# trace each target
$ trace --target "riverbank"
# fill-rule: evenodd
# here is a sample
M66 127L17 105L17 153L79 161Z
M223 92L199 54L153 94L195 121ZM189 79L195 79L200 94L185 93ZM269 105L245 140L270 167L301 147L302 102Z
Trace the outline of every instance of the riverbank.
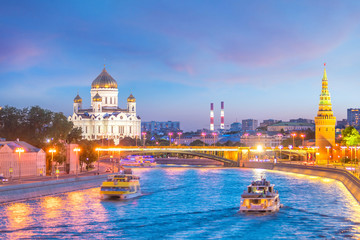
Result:
M105 180L108 174L100 175L78 177L63 179L38 182L22 184L12 185L4 185L0 187L0 203L6 203L10 202L23 200L45 196L86 189L100 186L101 182Z
M289 172L300 174L329 178L337 180L343 183L348 190L354 197L360 205L360 180L347 171L342 169L321 167L319 166L307 166L290 164L280 163L275 164L271 163L253 162L244 162L244 167L249 168L257 168Z
M211 165L222 166L225 165L221 162L214 160L210 159L198 158L192 158L188 159L182 158L156 158L155 160L157 164L175 164L180 165L184 164L189 165Z

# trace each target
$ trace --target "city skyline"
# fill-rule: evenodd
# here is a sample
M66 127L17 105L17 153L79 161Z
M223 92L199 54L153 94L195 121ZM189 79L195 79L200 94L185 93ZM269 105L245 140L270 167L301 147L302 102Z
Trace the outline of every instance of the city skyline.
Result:
M119 84L119 107L126 107L126 99L131 92L136 98L138 115L145 121L180 121L182 130L193 130L209 127L209 105L214 102L215 125L220 126L220 102L225 101L225 125L251 117L258 120L271 119L284 120L302 118L314 119L318 106L323 70L323 62L327 63L327 70L334 114L338 120L346 118L346 108L356 108L358 82L360 58L358 42L360 35L357 13L360 9L359 3L337 3L325 1L307 1L291 3L285 1L253 3L230 1L225 4L214 1L170 3L158 1L139 2L95 1L85 2L39 1L1 2L0 17L2 24L0 46L0 81L2 85L0 96L1 105L24 107L36 105L70 115L72 111L72 102L78 91L84 102L84 107L90 106L90 85L106 64L106 68Z

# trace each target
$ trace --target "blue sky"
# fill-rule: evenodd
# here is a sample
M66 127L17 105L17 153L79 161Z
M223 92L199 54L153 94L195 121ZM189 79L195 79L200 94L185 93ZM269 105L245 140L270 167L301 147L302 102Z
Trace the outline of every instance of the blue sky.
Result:
M119 107L125 107L127 98L132 92L137 100L137 110L143 121L179 121L186 131L209 126L209 108L212 101L215 105L215 124L219 126L220 102L225 100L225 123L229 124L237 120L252 118L260 120L271 118L286 120L299 117L314 118L317 112L323 72L323 62L327 62L327 72L334 113L338 120L346 117L346 108L359 107L360 45L360 2L356 1L183 1L40 1L16 1L0 1L0 104L21 107L37 105L55 111L62 111L67 115L71 114L73 99L78 91L87 107L90 103L90 86L105 64L108 71L119 83Z

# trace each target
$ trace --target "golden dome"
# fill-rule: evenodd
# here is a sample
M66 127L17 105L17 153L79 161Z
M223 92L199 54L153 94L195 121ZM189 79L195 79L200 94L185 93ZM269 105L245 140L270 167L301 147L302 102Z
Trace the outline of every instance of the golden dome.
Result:
M77 95L74 99L74 103L82 103L82 99L79 95L78 93Z
M130 95L127 99L128 102L135 102L136 101L135 97L131 94Z
M92 83L91 87L94 89L101 88L117 88L117 84L116 80L114 80L110 74L109 75L105 68L103 70L98 76Z
M93 98L93 102L102 102L102 97L97 93Z

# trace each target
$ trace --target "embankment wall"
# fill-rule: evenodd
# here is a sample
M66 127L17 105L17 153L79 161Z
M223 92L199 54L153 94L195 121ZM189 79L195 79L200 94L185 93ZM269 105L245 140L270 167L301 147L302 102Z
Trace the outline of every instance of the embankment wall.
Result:
M43 196L63 193L73 191L81 190L100 186L101 182L107 178L107 175L95 175L91 176L72 178L65 179L46 181L15 185L0 186L0 204L10 202L29 199Z
M269 169L273 170L289 172L314 176L316 176L328 178L335 179L342 182L349 191L360 204L360 180L347 171L342 169L330 168L315 166L306 166L300 165L279 163L275 164L271 163L249 162L248 163L244 162L244 167L250 168L254 168Z

